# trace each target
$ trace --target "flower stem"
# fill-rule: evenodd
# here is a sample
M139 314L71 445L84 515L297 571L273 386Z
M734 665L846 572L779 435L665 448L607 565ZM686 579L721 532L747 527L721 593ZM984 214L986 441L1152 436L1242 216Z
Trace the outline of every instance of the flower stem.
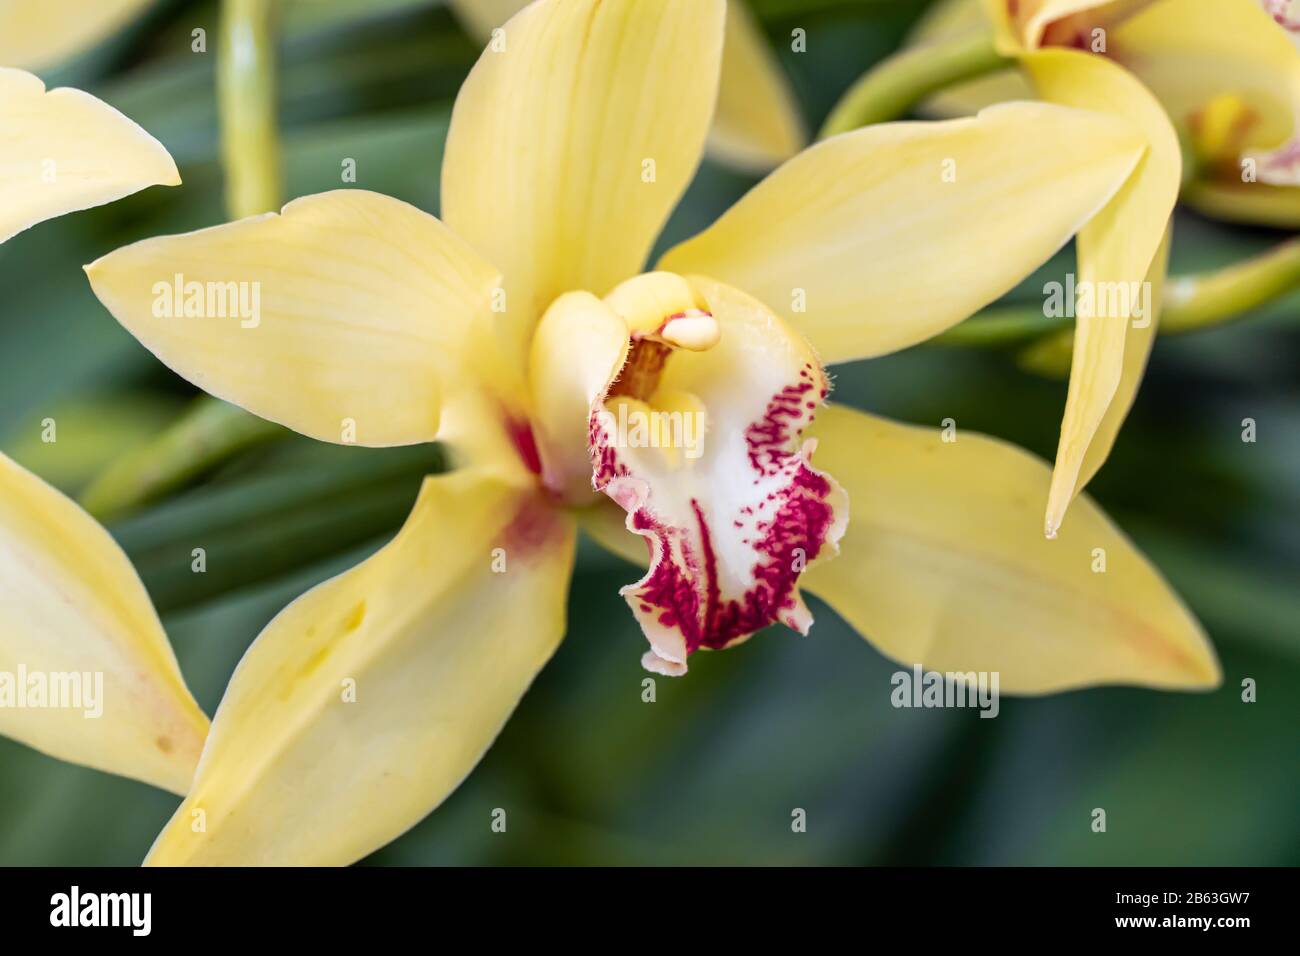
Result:
M223 0L217 67L217 98L221 137L221 154L226 177L226 204L230 216L236 219L278 209L282 200L281 163L276 102L275 0Z
M1300 239L1291 239L1259 255L1216 270L1168 277L1158 329L1159 334L1182 334L1246 317L1250 312L1300 288ZM1008 305L989 308L930 340L930 344L957 347L998 347L1020 344L1058 333L1068 339L1074 320L1045 315L1041 307L1034 305Z
M251 415L239 408L206 396L201 396L178 418L150 442L116 459L89 484L79 498L84 508L101 520L114 517L177 488L235 454L268 440L287 434L283 428Z
M886 58L861 77L847 92L832 110L819 135L822 139L868 125L900 118L928 96L952 85L1013 65L1015 61L997 52L992 36L976 36L906 49Z
M1045 334L1072 326L1073 318L1046 316L1040 306L1008 305L988 308L931 339L930 344L955 347L1000 347L1005 345L1028 342Z
M1264 253L1216 271L1171 278L1167 285L1159 329L1161 333L1174 334L1192 331L1235 319L1300 287L1300 239L1291 239Z

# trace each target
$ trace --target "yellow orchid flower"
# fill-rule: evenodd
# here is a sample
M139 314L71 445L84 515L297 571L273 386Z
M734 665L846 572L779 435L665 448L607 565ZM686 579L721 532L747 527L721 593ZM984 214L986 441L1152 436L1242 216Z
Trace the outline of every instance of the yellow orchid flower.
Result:
M720 79L714 118L707 144L709 153L732 167L766 173L797 153L807 145L807 133L791 85L745 0L733 0L728 6ZM485 42L518 11L525 7L530 0L450 0L450 5L470 33Z
M995 73L954 87L933 98L927 107L941 115L963 115L997 102L1036 95L1048 101L1119 114L1146 132L1149 150L1126 187L1078 233L1077 289L1089 293L1088 306L1080 305L1073 334L1070 382L1045 519L1046 534L1056 534L1069 506L1107 458L1142 379L1159 318L1154 306L1164 279L1160 249L1183 176L1180 133L1199 161L1183 197L1208 212L1275 224L1300 223L1300 189L1271 184L1253 173L1285 163L1300 103L1300 55L1264 7L1272 0L947 0L928 15L913 38L918 47L983 34L993 35L999 53L1018 60L1020 71ZM1071 348L1069 335L1045 343L1051 356Z
M622 592L651 645L642 661L655 673L682 674L693 651L729 647L776 621L806 633L812 620L799 591L803 582L895 659L934 667L1000 671L1002 688L1029 694L1108 682L1204 689L1220 679L1214 653L1197 624L1153 568L1089 500L1056 542L1041 538L1032 513L1048 473L1034 458L988 438L892 424L853 409L822 406L830 386L823 365L883 354L921 341L998 297L1049 256L1127 181L1146 151L1140 135L1115 118L1038 102L1001 105L968 120L874 126L818 144L783 165L713 225L642 272L654 239L694 173L707 135L723 52L723 0L538 0L505 24L505 45L484 51L456 100L442 167L442 220L382 194L349 189L299 198L277 213L123 247L86 267L95 293L117 319L168 366L213 394L321 440L374 446L446 441L458 470L427 479L404 529L375 556L290 603L250 645L221 702L191 791L150 851L149 864L349 864L399 835L438 805L474 767L563 636L577 529L651 566Z
M74 503L0 453L0 732L52 756L144 781L183 794L187 791L209 724L185 686L172 651L148 597L129 560L104 529ZM113 201L154 184L179 185L177 169L164 147L120 112L82 91L66 88L47 91L39 78L17 69L0 68L0 242L48 218Z
M27 0L0 0L0 64L32 70L44 70L100 43L142 14L156 0L42 0L38 3Z
M1287 227L1300 226L1300 129L1300 6L1293 0L945 0L926 16L912 40L919 45L983 33L994 33L1003 52L1015 56L1049 48L1070 48L1097 54L1135 74L1157 97L1197 161L1183 193L1186 200L1209 215L1226 219ZM964 115L1005 99L1021 99L1031 92L1033 77L1014 72L1003 72L959 85L933 98L927 106L942 116Z

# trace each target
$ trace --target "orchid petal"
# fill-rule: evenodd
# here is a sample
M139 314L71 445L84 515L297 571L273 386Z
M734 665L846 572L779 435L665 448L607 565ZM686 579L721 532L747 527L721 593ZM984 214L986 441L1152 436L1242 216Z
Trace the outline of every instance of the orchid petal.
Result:
M440 410L451 401L477 354L490 348L491 297L499 281L498 272L433 217L395 199L362 190L342 190L295 199L282 210L178 236L151 238L117 250L85 267L96 295L125 327L174 371L212 394L319 440L374 447L431 441L440 434Z
M138 125L107 104L77 89L63 88L47 91L39 78L16 69L0 68L0 197L0 243L37 223L63 214L102 205L155 185L178 185L181 181L175 165L164 147Z
M799 151L807 142L807 133L786 74L769 47L769 42L743 0L728 3L718 100L707 146L714 157L735 167L765 172ZM512 16L527 5L527 0L451 0L452 9L473 36L486 40Z
M573 558L574 527L535 493L468 470L428 479L412 514L397 538L368 560L305 594L280 613L254 642L239 665L217 712L191 792L157 839L146 863L154 865L344 865L356 861L413 826L455 789L486 752L534 678L556 649L564 631L566 595Z
M734 167L766 172L798 153L807 144L807 133L786 74L770 48L767 38L743 0L732 0L728 5L717 107L707 144L711 155Z
M590 416L626 359L629 346L629 331L624 319L590 293L572 292L558 298L544 315L531 344L529 380L540 455L547 486L561 492L572 501L591 497L592 487L588 442Z
M1049 484L1049 470L1039 459L998 440L958 430L947 441L938 430L901 425L834 405L822 411L810 433L819 439L819 461L842 481L851 499L853 515L838 558L809 570L804 587L821 597L887 656L899 662L945 672L998 672L1001 690L1016 693L1045 693L1099 684L1135 684L1168 689L1209 689L1221 680L1217 660L1199 625L1152 566L1086 495L1076 501L1072 518L1054 541L1039 534L1039 504Z
M209 723L183 682L177 662L146 591L127 557L104 529L72 501L0 453L0 732L57 758L136 779L182 794L188 789ZM41 704L32 703L38 687L44 687ZM57 684L63 705L56 707L53 692ZM78 700L63 699L79 687Z
M1145 149L1140 138L1127 125L1097 114L1035 102L994 106L974 118L935 123L894 123L868 127L818 143L778 169L705 231L666 253L660 267L677 273L700 272L747 291L792 321L829 364L880 355L926 340L1002 296L1064 244L1124 183Z
M1045 99L1069 106L1111 112L1143 131L1149 147L1131 178L1107 205L1078 233L1078 290L1091 296L1078 308L1071 377L1045 522L1046 534L1056 534L1070 502L1103 461L1132 396L1121 397L1117 419L1109 413L1126 370L1126 339L1131 324L1153 325L1151 285L1144 285L1159 249L1176 201L1181 177L1181 154L1177 136L1159 103L1131 74L1105 59L1076 51L1051 49L1026 53L1021 61ZM1128 372L1141 372L1144 358L1128 364ZM1094 445L1104 423L1107 436Z
M592 0L538 0L509 21L472 70L457 99L446 146L442 177L443 219L504 272L513 339L518 352L544 309L559 295L579 288L601 296L617 283L641 271L654 239L697 169L716 95L724 32L724 4L719 0L627 0L616 4Z
M1296 130L1296 119L1300 112L1300 52L1256 0L1161 0L1113 29L1111 39L1112 54L1156 95L1176 127L1185 131L1195 124L1197 115L1213 98L1226 94L1240 96L1248 108L1251 122L1243 132L1243 148L1267 149L1282 145Z
M28 69L42 69L53 66L103 41L146 11L156 0L42 0L38 3L27 0L0 0L0 64Z

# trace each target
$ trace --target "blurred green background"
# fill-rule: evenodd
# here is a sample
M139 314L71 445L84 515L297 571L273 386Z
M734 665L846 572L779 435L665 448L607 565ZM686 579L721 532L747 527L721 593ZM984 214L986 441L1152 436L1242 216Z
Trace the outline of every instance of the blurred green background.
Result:
M1165 573L1206 625L1224 662L1224 687L1202 696L1110 688L1004 702L996 721L966 711L891 709L891 664L814 599L817 625L808 639L773 631L727 653L698 655L686 680L659 679L656 703L641 702L643 637L616 591L639 572L585 546L571 598L571 633L483 763L437 813L367 861L375 864L812 863L857 864L1300 864L1300 394L1297 390L1299 294L1230 326L1159 341L1135 409L1092 492ZM171 1L103 48L43 78L87 88L159 137L178 161L185 184L43 224L0 246L0 447L68 492L179 414L195 394L124 332L94 298L79 267L130 240L224 222L213 90L217 5ZM329 447L291 436L247 451L191 487L111 525L157 602L190 686L210 714L243 650L284 603L379 546L400 524L424 473L440 464L437 448L384 451ZM440 157L451 102L477 48L435 0L308 2L287 5L280 59L287 198L339 187L342 158L357 160L357 187L381 191L437 212ZM177 800L145 786L59 763L0 739L0 864L138 864ZM947 417L1052 457L1065 385L1019 371L1011 352L926 346L837 370L838 401L930 426ZM853 79L897 44L926 4L883 0L754 0L814 128ZM1174 273L1235 261L1288 237L1277 231L1228 227L1180 212L1172 255ZM755 181L707 162L666 232L665 245L705 225ZM1070 264L1068 250L1019 290L1025 300ZM808 30L808 53L792 54L786 40L795 26ZM507 834L491 833L490 813L500 806L510 814ZM208 573L190 573L191 548L207 548ZM58 443L40 444L41 419L58 420ZM191 30L207 29L208 54L190 52ZM1090 832L1092 808L1107 809L1108 833ZM1242 444L1241 420L1258 421L1258 442ZM791 833L792 809L807 811L807 833ZM1240 682L1257 681L1258 703L1242 703Z

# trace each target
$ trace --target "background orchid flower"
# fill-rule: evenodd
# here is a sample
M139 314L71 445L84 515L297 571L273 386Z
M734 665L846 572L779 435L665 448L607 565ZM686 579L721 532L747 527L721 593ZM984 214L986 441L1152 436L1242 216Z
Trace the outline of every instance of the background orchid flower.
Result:
M1194 164L1185 177L1184 199L1210 216L1285 227L1300 225L1300 152L1295 148L1296 120L1300 110L1300 52L1295 48L1300 24L1287 0L1041 0L1011 4L1003 0L950 0L937 6L917 29L913 42L924 44L982 32L996 32L1001 50L1013 55L1051 48L1071 48L1097 54L1131 72L1156 96L1187 145ZM957 86L930 100L930 107L942 115L964 115L996 101L1024 98L1038 79L1018 72L1002 72Z
M949 89L930 102L942 115L962 115L987 104L1036 94L1045 100L1120 114L1146 132L1149 150L1126 187L1079 233L1077 278L1082 289L1150 288L1149 304L1159 303L1164 277L1162 242L1184 175L1179 133L1197 159L1186 195L1204 207L1230 208L1245 216L1280 224L1294 188L1266 184L1263 177L1242 175L1242 156L1283 147L1291 136L1300 103L1300 54L1256 0L1037 0L952 0L935 8L918 30L914 41L919 45L993 33L1000 52L1019 61L1020 71L993 74ZM1077 315L1069 387L1045 521L1047 535L1057 533L1069 504L1105 461L1141 382L1157 328L1158 309L1143 317L1120 301L1118 307ZM1251 170L1275 162L1280 153L1246 163Z
M1001 295L1050 255L1127 181L1146 151L1140 135L1115 118L1041 103L1003 104L968 120L876 126L818 144L781 167L703 233L667 252L653 272L642 273L655 236L694 173L709 129L723 46L722 0L540 0L507 22L503 48L484 51L456 101L443 165L442 220L378 193L351 189L307 196L272 214L123 247L86 267L95 295L162 362L212 394L323 441L377 446L446 441L459 467L427 480L402 532L375 556L290 603L249 647L222 700L191 791L151 850L149 863L349 863L394 838L438 805L472 769L561 639L578 525L617 551L651 552L651 570L621 592L652 645L643 662L657 673L683 673L694 650L730 646L775 621L806 632L812 619L798 592L803 581L894 658L936 666L1002 671L1002 688L1027 694L1115 681L1179 689L1213 686L1218 664L1197 624L1152 567L1089 501L1057 542L1044 541L1031 514L1048 472L1031 457L990 439L895 425L843 407L818 410L830 387L823 365L884 354L924 340ZM701 452L623 441L619 415L691 415L704 426ZM261 309L252 324L208 314L206 294L243 285L257 290ZM1116 573L1092 574L1093 548L1104 548Z
M185 686L174 655L138 575L114 540L82 508L0 453L0 675L0 732L53 756L147 782L183 794L187 790L207 729L207 720ZM16 69L0 69L0 242L48 218L112 201L155 184L179 184L176 166L160 143L112 107L77 89L46 90L38 77ZM102 695L90 708L58 707L47 696L40 705L20 706L31 688L48 687L56 674L90 694L94 682Z
M797 153L807 144L807 133L789 82L745 0L729 2L716 106L707 145L710 154L733 166L764 173ZM529 0L450 0L453 10L473 35L485 41L512 16L527 5Z

